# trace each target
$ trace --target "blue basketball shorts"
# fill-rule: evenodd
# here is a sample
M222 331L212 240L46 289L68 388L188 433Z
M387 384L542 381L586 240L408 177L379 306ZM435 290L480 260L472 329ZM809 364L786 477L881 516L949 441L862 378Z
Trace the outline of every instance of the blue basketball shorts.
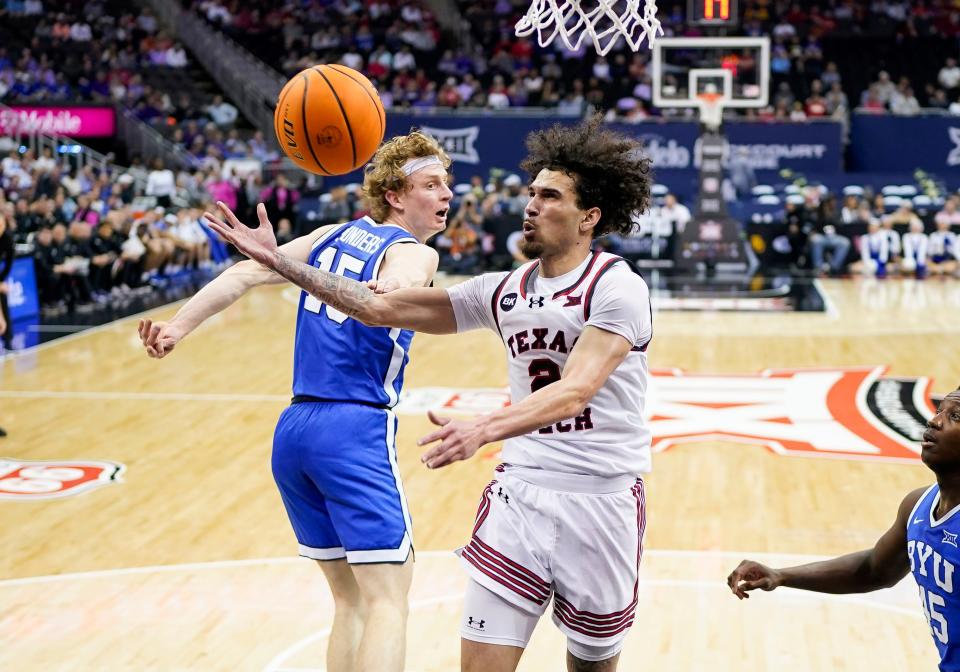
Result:
M398 467L395 442L397 419L392 411L359 404L332 402L305 402L291 405L281 415L275 432L272 460L273 474L298 541L300 555L317 560L346 559L350 564L373 563L403 563L412 549L412 526Z

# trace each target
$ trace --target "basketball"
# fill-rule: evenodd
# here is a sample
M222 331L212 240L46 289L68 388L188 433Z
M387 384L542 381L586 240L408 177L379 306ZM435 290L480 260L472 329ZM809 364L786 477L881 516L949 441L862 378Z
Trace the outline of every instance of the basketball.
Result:
M363 166L374 154L383 139L385 130L385 113L377 91L368 79L360 72L339 64L313 66L304 70L292 78L280 92L274 116L275 131L280 145L288 156L304 170L320 175L329 176L346 174Z

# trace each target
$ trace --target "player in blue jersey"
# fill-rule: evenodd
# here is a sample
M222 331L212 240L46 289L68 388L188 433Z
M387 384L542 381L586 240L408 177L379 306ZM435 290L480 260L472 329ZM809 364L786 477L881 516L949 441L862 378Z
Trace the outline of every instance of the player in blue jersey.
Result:
M412 337L411 330L367 327L303 291L297 312L292 403L281 415L275 433L272 464L275 478L299 544L300 555L319 561L337 604L325 668L333 672L402 670L404 662L408 593L412 575L412 527L397 465L395 441L397 419L391 409L398 401ZM372 216L321 228L281 247L293 259L362 282L380 291L430 285L438 264L437 252L423 243L444 229L452 193L447 184L450 159L435 140L417 131L385 142L366 170L363 193ZM139 333L149 356L161 359L200 324L257 285L288 282L254 260L237 263L197 293L168 323L141 320ZM240 226L230 209L219 203L224 218ZM262 203L257 210L261 224L268 219Z
M739 599L749 598L748 591L759 589L769 591L781 586L827 593L862 593L893 586L911 571L918 586L921 604L941 660L939 669L943 672L960 672L960 572L954 577L954 569L960 567L960 513L960 388L947 395L929 422L921 444L921 459L936 475L936 484L909 492L900 505L895 523L877 542L874 548L828 560L786 569L773 569L751 560L744 560L728 577L728 585Z
M556 126L531 133L527 140L528 154L520 167L531 176L523 224L523 252L532 260L513 273L486 273L450 288L410 288L378 294L367 285L285 257L268 222L254 229L208 217L210 226L251 258L266 265L320 299L369 325L399 327L441 335L487 327L503 339L512 399L510 406L469 420L451 420L428 415L440 428L419 442L430 447L420 459L431 469L473 456L483 445L504 439L504 462L484 493L469 543L459 551L469 575L461 624L461 669L465 672L514 672L536 627L552 600L554 621L566 637L567 670L611 672L617 668L621 648L635 618L646 517L641 474L650 468L650 434L644 423L643 401L648 385L646 350L652 336L652 313L646 284L617 257L591 249L593 239L613 230L625 236L632 228L631 213L647 210L650 194L649 162L636 139L605 128L600 114L575 126Z

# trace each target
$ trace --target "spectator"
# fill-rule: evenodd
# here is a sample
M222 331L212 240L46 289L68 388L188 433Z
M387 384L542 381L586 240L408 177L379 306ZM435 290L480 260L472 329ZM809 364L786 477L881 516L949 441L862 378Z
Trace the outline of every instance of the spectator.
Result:
M276 237L278 245L283 245L293 240L294 236L291 222L288 218L283 218L277 222L276 231Z
M224 100L223 96L218 94L214 98L212 103L207 108L207 112L212 121L220 128L229 128L235 123L238 117L238 109L230 103Z
M897 88L886 71L880 71L876 82L868 90L874 91L877 98L885 107L889 105L893 97L897 90Z
M945 64L938 73L937 78L938 83L945 89L948 94L955 95L960 85L960 66L958 66L957 59L953 58L947 58Z
M100 216L99 212L92 206L92 198L84 193L77 198L77 208L73 216L71 221L76 222L91 228L96 227L99 222Z
M112 220L104 219L97 228L97 233L89 242L90 261L89 270L90 282L94 299L99 302L106 301L114 287L114 269L119 259L122 248L122 240L114 230Z
M170 207L172 200L176 195L176 179L173 171L165 167L162 160L158 158L154 162L152 171L148 174L147 178L146 195L155 197L157 205L163 208Z
M960 226L960 210L958 210L958 196L951 196L945 200L944 206L934 217L935 222L938 226L942 222L946 223L948 229L954 226Z
M475 201L470 207L469 211L465 212L466 206L462 205L460 209L442 236L446 245L441 251L440 266L449 272L457 274L475 274L480 268L480 246L478 232L470 220L476 213L476 206ZM441 246L439 239L437 245Z
M844 200L844 204L841 210L841 220L843 224L850 224L863 223L867 222L861 219L861 213L862 205L858 196L854 195L847 195Z
M803 103L796 101L793 105L790 111L789 118L792 121L805 121L807 118Z
M920 111L920 105L911 88L908 84L904 84L899 87L892 97L890 103L890 109L893 114L900 116L916 116Z
M278 221L283 218L294 220L296 215L295 210L296 203L301 199L298 191L289 187L288 181L284 175L280 174L276 178L273 184L264 190L260 195L260 201L264 202L270 221Z
M838 233L837 228L842 219L836 209L836 199L831 196L821 202L813 229L808 238L810 248L813 271L818 275L827 272L836 276L842 274L846 266L846 259L851 246L851 240ZM829 253L829 264L825 263L825 253Z
M879 89L875 83L865 91L861 101L861 108L865 111L873 113L883 113L887 110L885 101L881 98Z
M894 227L894 223L904 222L909 226L915 216L910 209L905 209L905 205L901 205L899 209L893 214L881 220L881 226L882 232L887 238L888 260L888 270L895 272L901 266L902 256L902 242L900 233Z
M835 82L831 85L826 97L826 103L829 114L833 116L846 117L849 112L849 103L847 95L843 90L839 82Z
M40 228L35 237L34 258L35 275L37 280L39 300L43 311L47 314L55 314L66 308L63 299L62 283L60 275L55 269L63 260L61 245L54 243L52 227L44 225Z
M321 203L318 220L320 224L331 224L349 221L353 212L353 208L348 198L348 193L345 187L341 186L336 186L331 189L329 193L329 200Z
M13 323L11 319L8 300L9 288L8 279L12 271L15 251L13 233L8 226L6 216L0 212L0 323L4 324L5 328L0 330L0 336L4 350L13 351Z
M674 235L681 234L691 219L691 215L690 210L686 206L679 202L676 196L672 192L665 195L663 204L659 211L659 218L666 228Z
M71 309L80 312L89 312L93 309L92 300L92 291L88 277L91 254L89 246L90 228L78 222L70 224L69 231L63 224L57 224L54 228L54 243L62 248L63 259L54 269L63 279L63 288L67 304Z
M729 170L730 179L738 197L745 197L749 195L757 184L757 178L750 157L750 151L748 147L744 146L737 146L732 152L730 157Z
M164 59L167 66L171 68L181 69L186 67L188 63L186 53L184 47L179 43L175 43L166 50Z

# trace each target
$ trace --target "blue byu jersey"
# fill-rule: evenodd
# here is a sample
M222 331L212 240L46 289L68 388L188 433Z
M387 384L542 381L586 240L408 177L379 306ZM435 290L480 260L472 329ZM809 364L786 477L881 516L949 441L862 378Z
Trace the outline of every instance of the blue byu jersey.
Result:
M960 671L960 574L955 576L955 568L960 567L960 549L957 544L960 537L960 516L956 507L939 520L934 517L939 501L939 485L933 485L925 492L912 512L907 527L907 547L911 571L918 585L923 611L928 620L933 638L941 659L940 670L944 672Z
M392 407L397 403L413 331L366 326L302 291L296 327L294 362L293 393L329 400L352 401ZM337 227L314 243L308 263L327 271L363 282L376 278L379 267L388 248L395 243L418 242L409 232L392 225L378 225L368 216Z

